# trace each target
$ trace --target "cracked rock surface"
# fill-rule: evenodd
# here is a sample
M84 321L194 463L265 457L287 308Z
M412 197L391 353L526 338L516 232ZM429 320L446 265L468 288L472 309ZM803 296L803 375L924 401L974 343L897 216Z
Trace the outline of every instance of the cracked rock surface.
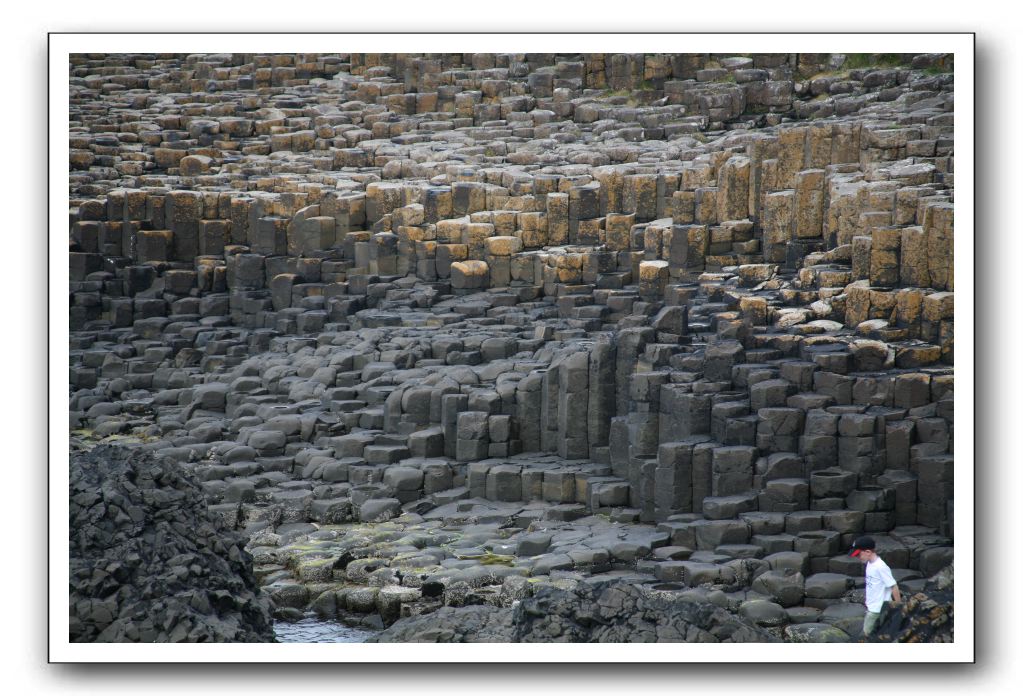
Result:
M259 590L242 536L225 528L219 515L209 513L201 488L177 467L150 454L113 446L103 446L73 454L70 463L70 639L74 642L273 642L270 601Z

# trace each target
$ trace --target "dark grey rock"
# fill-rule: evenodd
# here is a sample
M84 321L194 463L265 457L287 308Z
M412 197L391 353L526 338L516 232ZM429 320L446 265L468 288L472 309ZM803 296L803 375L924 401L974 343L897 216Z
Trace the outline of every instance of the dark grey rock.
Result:
M163 461L146 452L111 446L102 446L72 455L70 462L70 639L74 642L274 642L269 600L259 589L249 556L239 535L227 529L219 516L210 513L199 485L175 463Z
M374 638L375 642L732 642L778 642L776 637L707 602L673 593L651 591L625 583L605 582L576 588L572 591L541 587L534 596L521 599L514 609L482 607L445 608L431 614L401 620Z

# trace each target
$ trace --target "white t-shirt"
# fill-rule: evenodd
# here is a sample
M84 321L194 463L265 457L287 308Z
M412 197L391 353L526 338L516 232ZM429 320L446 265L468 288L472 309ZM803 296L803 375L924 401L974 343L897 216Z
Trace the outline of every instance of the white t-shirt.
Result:
M892 589L897 584L890 569L880 557L866 564L865 583L865 602L867 610L871 612L879 612L884 602L890 600L892 595Z

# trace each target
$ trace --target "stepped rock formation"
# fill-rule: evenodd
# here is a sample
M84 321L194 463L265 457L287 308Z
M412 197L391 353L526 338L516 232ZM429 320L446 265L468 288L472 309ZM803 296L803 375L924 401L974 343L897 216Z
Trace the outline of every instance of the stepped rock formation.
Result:
M383 625L450 606L509 606L551 586L571 593L595 576L695 593L784 640L856 640L862 618L862 565L844 554L853 538L867 532L909 591L952 561L954 480L954 73L947 54L336 54L76 55L69 64L70 431L73 439L129 441L192 473L215 514L247 536L259 578L282 619L308 612Z

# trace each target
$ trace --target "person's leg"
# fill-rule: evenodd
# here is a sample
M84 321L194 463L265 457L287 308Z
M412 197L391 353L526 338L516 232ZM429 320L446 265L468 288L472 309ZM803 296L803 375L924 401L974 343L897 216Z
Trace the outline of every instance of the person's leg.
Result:
M877 626L880 616L880 612L873 612L867 611L864 616L863 631L864 636L868 637L873 633Z

